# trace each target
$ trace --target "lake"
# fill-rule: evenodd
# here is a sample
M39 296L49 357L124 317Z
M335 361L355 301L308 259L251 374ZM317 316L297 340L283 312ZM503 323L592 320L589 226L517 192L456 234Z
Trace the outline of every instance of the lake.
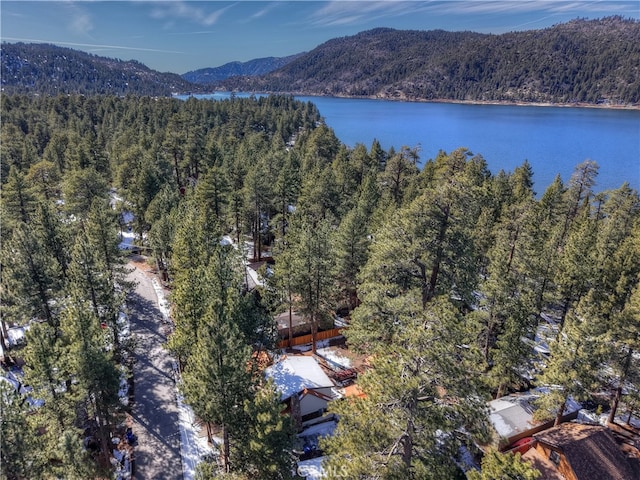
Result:
M313 102L318 106L320 113L342 142L351 147L361 142L369 149L374 139L378 139L383 149L419 146L421 159L425 161L436 156L439 150L450 152L459 147L465 147L476 154L482 154L493 174L501 170L512 171L526 159L533 166L535 189L540 195L558 173L567 182L575 166L587 159L595 160L600 167L595 190L600 191L617 188L626 180L634 189L640 189L640 111L621 109L429 103L299 96L299 100ZM229 98L228 92L196 97L218 99Z

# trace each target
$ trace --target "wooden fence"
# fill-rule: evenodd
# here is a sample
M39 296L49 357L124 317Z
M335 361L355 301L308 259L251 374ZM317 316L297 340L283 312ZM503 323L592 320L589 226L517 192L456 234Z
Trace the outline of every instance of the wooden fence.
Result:
M280 348L285 348L307 344L311 344L313 338L311 334L299 336L293 338L290 345L288 339L285 339L278 342L277 347ZM341 335L343 327L317 332L316 341L323 340Z

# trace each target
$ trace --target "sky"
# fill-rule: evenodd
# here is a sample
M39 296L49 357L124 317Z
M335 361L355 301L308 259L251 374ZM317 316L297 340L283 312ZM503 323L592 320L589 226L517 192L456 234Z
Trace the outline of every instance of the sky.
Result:
M462 0L430 1L369 1L365 0L337 1L161 1L128 0L112 1L62 1L0 0L0 37L3 42L51 43L103 56L125 60L135 59L156 70L181 74L192 70L219 66L232 61L244 61L272 56L279 57L309 51L332 38L348 36L377 27L420 30L472 31L499 34L505 32L544 28L580 17L592 19L613 15L640 19L640 1L510 0L506 1Z

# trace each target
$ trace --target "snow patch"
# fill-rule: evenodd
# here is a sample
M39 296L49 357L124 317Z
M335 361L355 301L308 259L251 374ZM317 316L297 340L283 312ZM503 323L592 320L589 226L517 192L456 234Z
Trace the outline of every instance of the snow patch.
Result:
M316 351L318 355L341 367L346 368L351 368L351 360L347 358L342 356L334 350L329 348L318 348Z

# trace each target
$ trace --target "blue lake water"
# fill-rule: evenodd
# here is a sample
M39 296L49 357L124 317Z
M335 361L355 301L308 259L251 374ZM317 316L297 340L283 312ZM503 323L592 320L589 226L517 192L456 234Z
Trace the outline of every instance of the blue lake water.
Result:
M342 142L351 147L361 142L369 149L374 139L378 139L383 149L419 146L422 161L435 157L440 149L449 152L459 147L465 147L476 154L482 154L493 174L501 170L512 171L526 159L533 166L535 189L540 195L559 173L564 181L568 181L576 165L587 159L595 160L600 167L595 189L599 191L616 188L626 181L635 189L640 189L640 111L592 108L582 108L399 102L393 101L323 97L296 97L301 100L314 102L328 125ZM228 98L229 94L221 93L204 97L217 99Z

